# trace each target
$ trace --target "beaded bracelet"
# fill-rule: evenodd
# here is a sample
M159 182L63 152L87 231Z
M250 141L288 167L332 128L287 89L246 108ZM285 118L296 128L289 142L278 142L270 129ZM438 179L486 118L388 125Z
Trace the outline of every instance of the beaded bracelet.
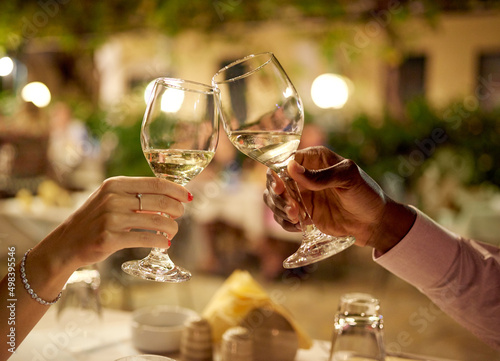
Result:
M43 305L47 305L49 306L54 304L61 298L62 292L62 290L59 294L53 301L47 301L39 297L34 290L33 290L28 282L25 271L25 265L27 257L29 253L32 249L29 249L24 255L21 262L20 267L20 276L25 288L28 293L34 300Z

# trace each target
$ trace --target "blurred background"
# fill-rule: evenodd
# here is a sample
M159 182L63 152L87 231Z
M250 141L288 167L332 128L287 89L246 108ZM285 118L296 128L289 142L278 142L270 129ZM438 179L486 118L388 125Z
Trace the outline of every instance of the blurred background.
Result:
M277 56L303 99L306 115L301 147L322 144L359 163L393 198L413 204L455 232L500 246L500 2L493 0L317 0L187 0L90 1L82 0L10 0L1 4L0 21L0 234L3 256L9 245L15 244L20 254L42 238L84 200L106 177L117 175L152 176L139 144L139 130L145 108L145 89L153 79L162 76L185 78L209 84L214 73L228 62L249 54L272 50ZM217 154L211 165L188 186L196 197L180 221L182 227L171 250L176 263L193 271L193 280L183 285L166 285L129 279L118 269L122 261L147 254L147 250L125 250L101 265L103 305L130 311L143 305L161 303L182 304L201 311L220 284L236 268L246 268L270 291L278 289L285 294L284 303L313 338L329 339L338 296L345 291L369 291L381 299L386 318L386 343L395 351L415 352L463 360L498 360L500 356L435 309L423 295L372 263L369 250L354 248L314 266L285 272L280 263L299 246L296 236L280 230L264 206L265 169L238 154L222 133Z

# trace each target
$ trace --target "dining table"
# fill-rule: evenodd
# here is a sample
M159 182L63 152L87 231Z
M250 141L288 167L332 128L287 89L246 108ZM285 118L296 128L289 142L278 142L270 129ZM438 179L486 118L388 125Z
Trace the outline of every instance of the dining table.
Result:
M71 347L73 330L61 325L57 320L57 307L53 305L11 356L8 361L82 361L114 361L122 357L144 354L134 347L132 336L132 312L106 308L103 308L99 321L92 324L88 331L87 340L77 349ZM299 349L294 361L328 361L330 346L330 340L314 340L311 349ZM413 354L392 354L386 356L386 361L454 361L445 359ZM179 353L165 355L175 360L183 361ZM213 361L219 361L218 356L215 352Z

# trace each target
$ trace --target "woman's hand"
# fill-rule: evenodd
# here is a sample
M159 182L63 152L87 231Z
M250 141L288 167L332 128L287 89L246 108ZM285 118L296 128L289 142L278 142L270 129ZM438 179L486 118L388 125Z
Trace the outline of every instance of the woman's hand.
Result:
M312 147L296 152L295 161L289 162L288 171L290 175L298 184L305 204L316 226L325 233L337 236L348 235L353 235L358 246L370 246L385 251L389 249L405 235L415 220L415 213L408 207L395 202L387 196L376 182L372 179L352 161L344 158L324 147ZM286 194L283 182L272 172L268 170L267 183L267 188L264 193L264 201L275 214L275 220L286 230L295 231L299 230L298 219L299 208L297 203Z
M134 247L154 247L167 248L172 237L177 233L178 227L175 219L183 214L184 208L182 203L191 201L192 197L186 188L168 181L152 177L137 178L117 177L106 180L88 199L80 208L33 248L25 262L25 274L31 288L43 300L50 301L55 299L73 272L80 267L101 261L120 249ZM18 261L15 274L15 286L10 285L12 281L5 276L0 282L1 319L7 319L9 311L5 304L8 298L13 297L9 293L9 287L14 287L16 291L16 346L19 345L47 310L47 306L33 299L20 279L20 265ZM6 360L12 353L4 346L0 352L0 360ZM1 334L8 334L10 326L5 321L0 328ZM154 232L135 232L134 229L149 230ZM141 202L136 196L142 193ZM165 237L160 233L167 233L169 237ZM141 203L143 211L139 211Z
M37 255L50 262L52 268L71 272L82 266L92 264L103 260L116 251L124 248L141 247L150 247L168 248L171 240L178 230L178 226L175 220L183 214L184 210L182 203L192 201L192 195L184 187L162 179L151 177L117 177L108 179L93 193L85 203L64 222L42 241L42 247L37 246L32 252L31 259ZM139 200L136 196L141 193L142 211L139 211ZM137 232L133 229L151 230L156 232ZM168 238L161 234L168 233Z

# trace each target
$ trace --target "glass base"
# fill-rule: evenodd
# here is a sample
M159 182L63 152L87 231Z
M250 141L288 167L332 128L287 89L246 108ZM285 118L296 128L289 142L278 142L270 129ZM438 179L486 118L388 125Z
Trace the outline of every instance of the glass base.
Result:
M188 281L191 277L191 273L183 268L172 264L169 268L161 265L157 265L147 262L147 258L143 260L139 260L129 261L122 264L122 270L128 274L134 276L149 280L160 282L169 282L176 283Z
M355 241L355 237L349 236L337 237L325 234L315 227L311 231L304 233L304 237L301 245L297 251L286 259L283 263L283 267L288 269L301 267L323 260L340 252L351 246Z

